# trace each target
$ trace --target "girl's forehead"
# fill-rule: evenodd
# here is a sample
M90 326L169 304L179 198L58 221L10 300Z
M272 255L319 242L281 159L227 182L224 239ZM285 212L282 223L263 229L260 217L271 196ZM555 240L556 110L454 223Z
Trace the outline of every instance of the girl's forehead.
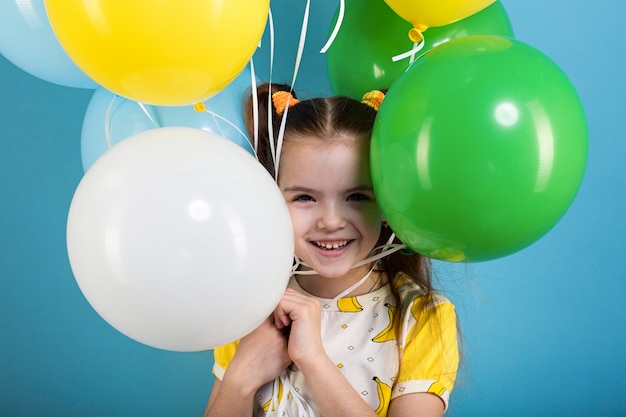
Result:
M325 181L337 185L344 184L371 184L369 164L369 147L367 143L362 141L345 141L315 140L307 141L303 140L285 143L279 164L279 182L283 184Z
M316 138L309 140L298 140L284 144L280 163L289 164L291 162L298 164L307 163L337 164L343 161L350 161L351 165L360 165L365 164L369 165L369 143L357 140L335 139L320 139Z
M344 134L338 135L328 136L330 137L308 136L301 136L284 141L283 146L283 150L294 150L294 153L301 152L305 150L312 151L317 150L322 151L330 151L336 148L346 149L351 149L356 153L365 150L369 151L369 142L368 138L364 138L357 136Z

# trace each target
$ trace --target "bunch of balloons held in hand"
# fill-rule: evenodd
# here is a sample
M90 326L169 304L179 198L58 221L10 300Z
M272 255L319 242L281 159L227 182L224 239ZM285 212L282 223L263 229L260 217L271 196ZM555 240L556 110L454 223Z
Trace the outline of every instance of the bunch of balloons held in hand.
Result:
M293 263L293 240L288 211L275 182L255 159L253 142L244 132L242 97L256 79L250 65L271 15L269 0L205 1L183 0L34 0L30 2L6 1L0 5L0 50L7 59L34 76L64 86L96 89L84 117L81 152L85 173L71 202L67 227L68 254L75 279L90 304L113 327L137 341L157 348L179 351L203 351L236 340L255 328L274 309L290 276ZM568 210L581 184L587 159L587 128L582 103L565 73L546 55L517 39L500 0L341 0L328 33L332 38L326 53L327 72L333 94L358 98L371 89L388 89L375 123L371 148L371 170L377 199L388 223L409 248L440 261L479 262L503 257L527 247L547 233Z

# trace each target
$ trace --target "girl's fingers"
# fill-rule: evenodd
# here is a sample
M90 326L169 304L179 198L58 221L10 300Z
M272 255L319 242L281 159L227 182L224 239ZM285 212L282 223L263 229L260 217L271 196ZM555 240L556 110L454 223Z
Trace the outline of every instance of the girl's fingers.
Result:
M274 312L275 325L280 329L289 326L293 320L299 319L308 314L307 311L319 309L318 301L295 290L291 289L287 289Z
M291 323L291 319L290 319L288 314L283 311L279 306L274 312L274 322L277 328L280 329L287 327Z

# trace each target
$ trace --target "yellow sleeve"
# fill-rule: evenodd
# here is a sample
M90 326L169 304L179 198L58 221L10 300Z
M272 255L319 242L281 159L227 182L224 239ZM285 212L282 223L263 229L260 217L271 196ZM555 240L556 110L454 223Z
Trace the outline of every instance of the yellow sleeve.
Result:
M214 351L214 361L213 372L216 377L221 380L223 377L226 369L232 360L234 356L239 343L239 341L236 341L229 344L215 348Z
M439 296L432 297L430 303L426 303L426 297L422 296L415 299L404 323L406 327L404 331L405 336L399 373L394 389L393 396L416 392L431 392L441 397L447 407L449 395L454 385L458 366L459 358L457 335L456 316L453 304L443 297Z

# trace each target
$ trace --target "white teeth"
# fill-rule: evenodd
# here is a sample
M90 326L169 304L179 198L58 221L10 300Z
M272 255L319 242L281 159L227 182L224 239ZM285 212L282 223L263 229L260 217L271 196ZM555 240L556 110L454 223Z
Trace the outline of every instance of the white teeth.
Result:
M318 247L329 250L342 248L348 244L348 240L343 240L345 241L341 241L330 243L318 241L314 242Z

